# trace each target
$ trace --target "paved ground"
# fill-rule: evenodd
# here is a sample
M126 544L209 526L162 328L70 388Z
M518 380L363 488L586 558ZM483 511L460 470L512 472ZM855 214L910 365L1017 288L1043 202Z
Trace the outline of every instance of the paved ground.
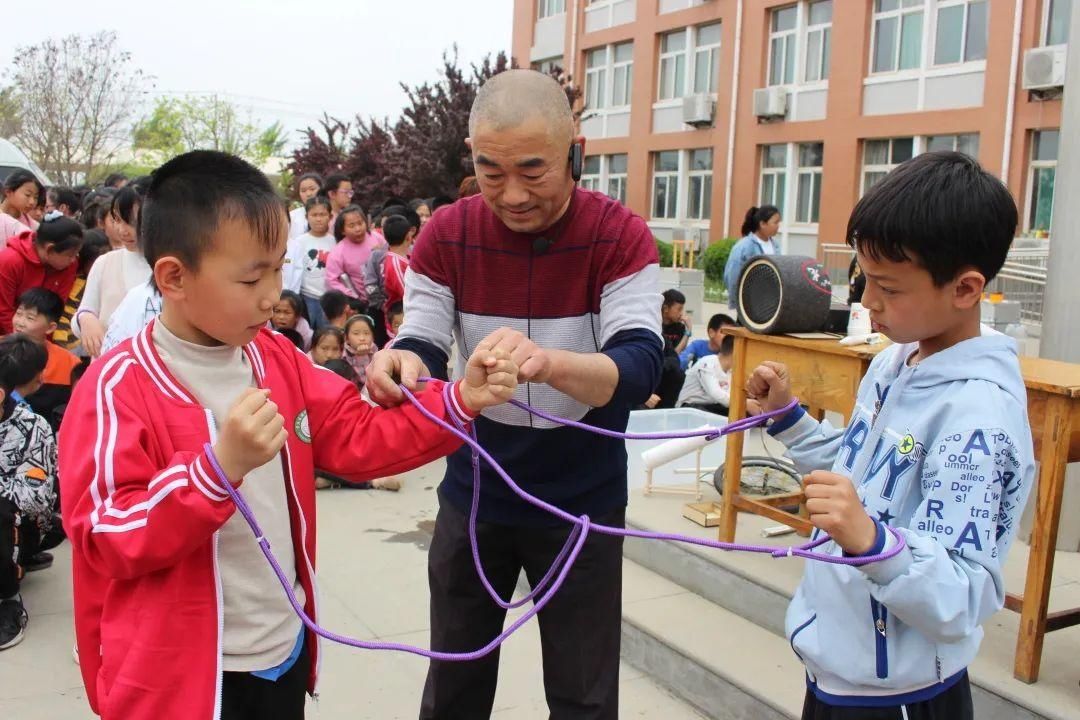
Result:
M365 639L383 639L428 646L428 591L426 579L426 553L435 514L435 487L443 469L440 463L410 474L402 493L334 490L319 493L319 568L323 621L328 628ZM69 549L66 545L57 550L54 568L30 576L24 584L24 597L31 618L25 642L0 654L0 717L27 720L79 720L93 718L86 703L78 670L71 657L73 640ZM427 661L398 653L370 653L326 644L319 702L309 704L309 717L330 720L341 718L416 718ZM539 664L539 639L535 623L530 623L504 646L494 718L547 718ZM667 720L698 720L702 717L632 668L624 665L621 683L621 715L625 718L663 718Z

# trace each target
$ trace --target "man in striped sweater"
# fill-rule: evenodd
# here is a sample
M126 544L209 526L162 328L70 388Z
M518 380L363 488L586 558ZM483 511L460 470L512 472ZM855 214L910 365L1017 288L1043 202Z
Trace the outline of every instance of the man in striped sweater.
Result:
M498 74L481 88L471 111L469 140L481 193L439 210L425 226L414 248L406 278L405 321L393 348L377 355L368 373L371 396L383 406L401 402L395 377L410 387L420 375L444 376L453 342L461 359L482 345L509 351L520 368L517 398L548 412L610 429L625 430L631 408L646 401L659 379L663 347L659 328L658 260L654 240L644 220L604 195L575 188L585 140L574 135L572 113L562 88L549 76L523 69ZM621 610L621 539L592 535L562 589L539 615L546 695L552 718L617 718ZM588 514L596 521L622 527L627 496L625 443L552 424L507 405L486 413L474 424L480 441L527 491L575 515ZM432 648L447 651L473 651L490 641L502 628L505 612L489 599L475 571L466 528L474 473L466 447L449 458L429 560ZM542 578L566 541L570 527L517 498L489 468L483 466L478 521L479 550L486 573L504 599L510 598L522 568L533 585ZM476 718L489 716L497 684L498 652L473 663L431 663L420 718Z

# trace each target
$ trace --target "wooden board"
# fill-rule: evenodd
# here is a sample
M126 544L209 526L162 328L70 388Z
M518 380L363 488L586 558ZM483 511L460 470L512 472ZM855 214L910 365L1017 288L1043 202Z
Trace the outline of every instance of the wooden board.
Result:
M703 527L714 527L720 524L721 512L719 507L712 502L705 502L703 503L693 503L685 505L683 511L683 517L688 519Z

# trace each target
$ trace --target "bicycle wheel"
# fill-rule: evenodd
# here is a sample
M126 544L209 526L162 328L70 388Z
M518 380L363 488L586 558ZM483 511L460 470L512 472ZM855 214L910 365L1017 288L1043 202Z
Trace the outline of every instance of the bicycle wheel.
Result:
M766 496L796 492L802 490L801 477L793 466L785 461L763 456L747 456L743 461L740 482L740 495ZM719 494L723 494L725 468L722 464L713 474L713 484ZM780 508L787 511L795 512L799 509L797 503L792 506Z

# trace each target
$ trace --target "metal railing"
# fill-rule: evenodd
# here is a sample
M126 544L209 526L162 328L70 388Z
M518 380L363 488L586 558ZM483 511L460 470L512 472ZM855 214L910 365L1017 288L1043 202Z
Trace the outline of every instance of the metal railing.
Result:
M987 287L987 292L1002 292L1006 299L1018 301L1021 305L1021 319L1027 322L1037 324L1042 323L1043 301L1047 272L1048 244L1044 241L1027 247L1015 247L1011 250L1001 271ZM820 244L821 260L832 280L835 298L846 303L848 269L855 250L844 244ZM1032 241L1018 238L1017 245L1031 245Z

